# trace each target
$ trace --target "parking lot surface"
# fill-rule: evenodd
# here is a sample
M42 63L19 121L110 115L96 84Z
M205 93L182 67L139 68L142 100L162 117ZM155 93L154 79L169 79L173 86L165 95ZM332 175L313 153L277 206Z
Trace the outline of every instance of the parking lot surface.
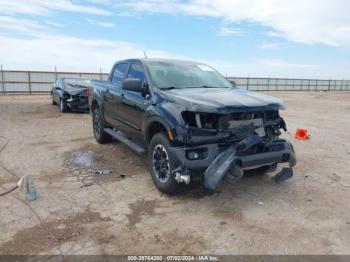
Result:
M27 202L18 190L0 198L0 254L167 254L350 254L350 92L271 92L267 94L283 98L288 110L281 112L287 123L288 131L283 137L292 140L297 155L298 163L294 169L294 177L277 186L271 179L273 174L245 177L233 185L223 183L213 195L206 195L199 187L192 187L177 196L168 196L159 192L153 184L144 158L136 155L120 142L102 145L97 144L93 138L90 115L79 113L60 113L57 106L53 106L48 95L0 95L0 149L6 145L0 155L0 191L11 188L19 180L14 176L33 175L37 187L38 197L37 201ZM306 141L294 140L295 129L307 128L312 137ZM111 170L112 174L94 175L94 170Z

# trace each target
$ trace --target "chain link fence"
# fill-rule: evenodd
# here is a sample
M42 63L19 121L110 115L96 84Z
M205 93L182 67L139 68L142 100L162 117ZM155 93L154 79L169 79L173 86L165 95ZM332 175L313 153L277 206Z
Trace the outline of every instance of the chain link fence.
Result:
M28 94L39 93L46 93L51 91L52 85L55 80L60 77L75 77L91 79L106 80L108 76L108 73L76 72L70 72L48 71L31 71L9 70L0 70L0 93L24 93Z
M333 80L311 79L299 79L277 78L260 78L238 77L228 77L227 79L230 81L234 81L238 87L250 90L261 91L350 91L350 80Z
M27 94L40 93L45 93L50 92L53 82L59 77L79 77L91 79L106 80L108 76L108 73L78 72L41 71L0 70L0 94L11 93L23 93ZM250 90L261 91L343 91L350 90L350 80L331 80L309 79L298 79L276 78L261 78L239 77L226 77L230 81L234 81L238 87Z

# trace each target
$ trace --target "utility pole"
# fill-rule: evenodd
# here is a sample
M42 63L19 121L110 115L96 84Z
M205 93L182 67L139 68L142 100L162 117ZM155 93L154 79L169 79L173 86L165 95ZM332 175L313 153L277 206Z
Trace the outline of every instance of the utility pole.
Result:
M2 89L2 93L4 94L5 93L5 89L4 76L3 66L1 63L1 75Z
M30 71L28 71L28 83L29 93L32 94L31 83L31 78Z

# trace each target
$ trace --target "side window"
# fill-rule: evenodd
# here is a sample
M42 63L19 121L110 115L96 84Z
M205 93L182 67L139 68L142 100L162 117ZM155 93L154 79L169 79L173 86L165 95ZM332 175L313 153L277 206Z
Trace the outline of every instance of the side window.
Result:
M117 84L121 84L123 80L124 75L127 68L127 63L120 63L122 64L117 64L114 71L112 81L113 82Z
M141 64L131 64L128 74L127 78L134 78L142 80L140 81L143 82L145 78L143 68Z

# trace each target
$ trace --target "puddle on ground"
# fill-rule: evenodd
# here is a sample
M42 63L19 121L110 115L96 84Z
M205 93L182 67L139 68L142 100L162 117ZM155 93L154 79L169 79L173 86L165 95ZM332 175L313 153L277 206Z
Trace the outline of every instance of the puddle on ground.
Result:
M108 182L117 181L145 171L145 160L129 151L119 144L113 143L109 145L97 146L92 144L70 151L64 153L64 160L61 171L64 174L69 178L74 177L80 183L81 187L87 187ZM99 175L94 173L97 171L107 171L106 174Z
M142 216L146 215L151 216L155 215L155 208L159 206L159 200L146 200L142 199L140 200L135 201L137 202L131 203L129 204L129 208L130 208L132 212L131 213L126 215L127 218L129 222L128 227L133 227L142 220Z
M73 152L72 155L72 164L80 166L89 167L91 167L93 163L93 154L95 154L91 151L85 151L79 152L79 151L77 152Z

